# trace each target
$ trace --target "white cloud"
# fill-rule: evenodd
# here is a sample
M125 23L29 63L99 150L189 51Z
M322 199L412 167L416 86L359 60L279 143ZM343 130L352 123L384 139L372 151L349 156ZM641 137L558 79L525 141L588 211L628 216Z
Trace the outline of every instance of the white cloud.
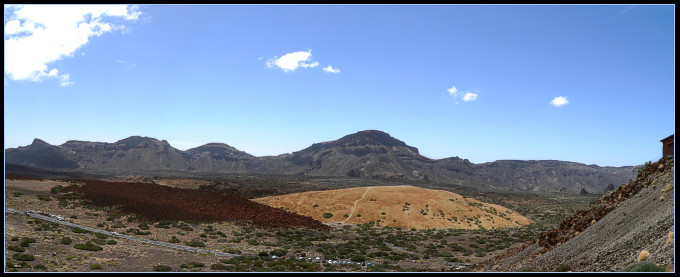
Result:
M447 91L451 97L451 99L456 100L456 104L460 103L457 100L462 93L462 99L464 102L468 102L476 100L479 94L478 95L479 90L467 91L460 91L454 86L450 87L452 88L447 89Z
M330 65L326 66L328 67L323 68L323 71L330 73L340 73L340 69L336 68L334 68Z
M73 84L73 82L70 82L70 74L68 73L66 73L59 76L60 84L60 86L65 87Z
M317 62L311 62L311 50L306 51L300 51L296 52L288 53L279 58L271 58L266 61L266 66L269 68L277 67L287 72L295 71L298 67L307 68L311 68L316 67L320 64Z
M453 86L446 91L450 92L448 93L455 98L457 95L457 91L458 91L456 87L454 86Z
M555 97L550 103L552 105L556 107L559 107L568 104L569 102L566 97L562 96L557 96L559 97Z
M478 95L477 93L468 92L463 96L463 100L466 102L472 101L476 100Z
M59 74L57 69L50 67L53 63L66 57L72 57L76 51L88 42L90 37L99 36L107 32L118 31L125 32L130 30L124 26L105 21L115 18L130 21L136 21L142 13L138 10L137 6L121 5L27 5L19 6L5 7L6 20L5 27L5 75L14 80L40 81L44 78L56 78L62 87L73 84L68 73Z

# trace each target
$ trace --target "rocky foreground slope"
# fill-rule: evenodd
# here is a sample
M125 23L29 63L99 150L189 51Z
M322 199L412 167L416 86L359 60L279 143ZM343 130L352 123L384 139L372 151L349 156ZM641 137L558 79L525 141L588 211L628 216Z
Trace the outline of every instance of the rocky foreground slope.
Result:
M543 234L537 239L512 252L500 256L484 265L481 271L555 271L560 267L582 272L619 271L638 261L641 252L646 251L650 254L646 260L664 268L673 269L674 263L674 156L667 156L654 163L649 163L636 179L603 196L603 197L564 221L556 228Z
M548 160L528 161L508 160L479 164L457 157L434 160L420 155L417 148L408 145L384 132L376 130L367 130L344 136L336 140L318 143L296 152L274 156L256 157L223 143L211 143L184 151L174 148L166 140L135 136L111 143L72 141L56 146L37 139L30 145L5 150L5 164L14 164L44 169L106 174L155 176L170 172L183 174L220 173L354 177L401 180L458 185L487 190L578 193L582 192L601 193L613 184L621 184L636 176L637 167L603 167L572 162Z

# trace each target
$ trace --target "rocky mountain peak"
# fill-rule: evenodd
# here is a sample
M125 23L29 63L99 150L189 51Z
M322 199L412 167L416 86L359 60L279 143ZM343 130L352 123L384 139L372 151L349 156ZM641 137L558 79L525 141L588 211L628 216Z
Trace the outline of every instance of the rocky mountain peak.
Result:
M209 153L214 156L224 157L223 156L235 158L240 158L253 157L253 156L243 151L241 151L227 144L221 143L209 143L195 148L189 149L186 152L193 154L205 153Z
M42 140L37 138L35 138L32 143L31 146L34 147L46 146L50 146L51 145Z
M164 146L169 146L169 143L166 141L160 141L156 139L148 137L136 136L130 136L130 137L120 140L114 143L114 146L124 149L139 148L147 146L151 143L158 144Z
M407 148L416 153L418 153L418 149L414 147L408 145L402 141L395 138L385 132L377 130L365 130L353 134L347 135L333 142L330 146L341 147L353 147L370 146L401 147Z

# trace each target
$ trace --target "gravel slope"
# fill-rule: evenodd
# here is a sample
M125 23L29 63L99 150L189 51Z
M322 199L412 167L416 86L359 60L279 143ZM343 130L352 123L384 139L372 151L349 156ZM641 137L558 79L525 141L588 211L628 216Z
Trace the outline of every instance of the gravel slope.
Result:
M649 166L647 170L639 175L637 179L606 195L591 205L589 210L564 221L575 224L563 224L552 232L552 236L545 235L529 244L522 250L504 259L488 264L483 271L554 271L559 265L569 265L572 271L587 272L618 271L637 261L639 253L645 249L651 254L647 260L673 271L675 240L669 240L669 233L674 231L674 158L667 156ZM594 214L598 211L610 211L600 218ZM588 222L588 226L580 227L585 229L579 231L579 223Z

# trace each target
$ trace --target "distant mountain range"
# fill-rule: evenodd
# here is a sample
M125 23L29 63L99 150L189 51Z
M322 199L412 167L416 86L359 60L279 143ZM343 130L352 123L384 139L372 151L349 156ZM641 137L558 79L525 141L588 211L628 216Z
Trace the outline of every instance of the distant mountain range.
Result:
M474 164L465 159L457 157L434 160L420 155L417 148L410 146L382 131L368 130L344 136L337 140L313 144L309 147L293 153L274 156L257 157L222 143L211 143L184 151L174 148L165 140L160 141L154 138L134 136L112 143L78 141L72 140L56 147L36 138L29 146L5 149L5 163L55 170L126 175L131 174L156 174L160 172L197 172L290 175L335 176L366 178L391 179L453 184L482 189L514 191L554 192L577 193L581 192L602 193L608 185L612 189L636 177L638 166L614 167L603 167L572 162L549 160L504 160L479 164Z

